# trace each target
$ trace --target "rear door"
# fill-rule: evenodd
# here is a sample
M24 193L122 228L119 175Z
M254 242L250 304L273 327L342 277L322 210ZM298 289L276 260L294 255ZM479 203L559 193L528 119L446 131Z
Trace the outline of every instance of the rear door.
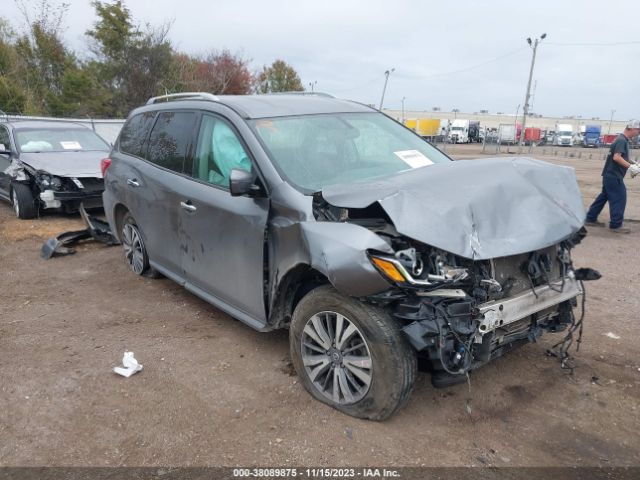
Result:
M129 126L124 129L119 141L119 149L127 155L121 155L121 161L109 168L118 168L116 176L119 180L125 204L133 216L141 232L152 265L179 282L185 276L181 266L180 239L182 230L179 201L176 191L181 183L190 181L183 176L185 164L191 165L195 131L198 114L193 111L171 111L147 112L131 119L131 136L127 135Z
M229 191L229 173L234 168L256 172L249 150L231 123L221 116L209 113L202 113L189 185L181 188L179 202L182 207L180 224L185 228L182 262L189 288L196 293L205 297L211 296L218 300L208 299L233 315L256 328L261 328L266 322L264 291L264 256L265 232L269 208L268 198L264 195L252 198L243 196L232 197Z

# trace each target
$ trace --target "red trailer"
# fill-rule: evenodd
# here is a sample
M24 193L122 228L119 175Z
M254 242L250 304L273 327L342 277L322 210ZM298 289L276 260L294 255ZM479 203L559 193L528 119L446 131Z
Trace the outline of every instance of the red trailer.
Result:
M524 140L526 145L539 143L541 139L541 128L527 127L525 130Z
M608 135L603 135L601 143L605 146L609 146L614 142L618 135L619 134L606 134Z

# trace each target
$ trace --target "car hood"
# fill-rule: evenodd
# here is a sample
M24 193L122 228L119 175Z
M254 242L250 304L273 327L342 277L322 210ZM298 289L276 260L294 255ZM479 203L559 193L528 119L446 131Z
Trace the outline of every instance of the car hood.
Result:
M105 151L75 151L71 152L53 152L31 153L22 153L20 156L20 161L37 170L42 170L53 175L64 177L102 177L100 165L101 160L107 156L109 152Z
M403 172L387 178L368 182L334 185L322 189L322 196L331 205L346 208L365 208L377 201L390 218L398 232L416 240L466 258L479 260L519 254L544 248L568 238L583 226L585 213L581 195L573 169L528 158L501 158L466 160L438 164Z

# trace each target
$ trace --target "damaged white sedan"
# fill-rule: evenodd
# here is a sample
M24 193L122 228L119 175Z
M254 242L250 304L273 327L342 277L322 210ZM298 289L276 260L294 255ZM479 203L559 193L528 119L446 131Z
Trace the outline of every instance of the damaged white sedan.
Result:
M70 122L23 120L5 120L0 123L0 198L10 202L18 218L25 219L37 217L40 210L45 209L69 212L78 211L81 202L87 208L102 207L103 178L100 167L101 160L108 155L110 147L104 140L91 130L79 124Z

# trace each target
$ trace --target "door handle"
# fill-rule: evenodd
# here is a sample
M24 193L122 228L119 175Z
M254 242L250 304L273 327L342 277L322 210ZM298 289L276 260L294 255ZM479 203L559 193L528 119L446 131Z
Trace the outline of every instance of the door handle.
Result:
M180 202L180 206L185 210L190 212L194 212L198 209L197 208L196 206L186 202Z
M136 178L133 179L128 178L126 181L127 184L134 187L139 187L140 185Z

